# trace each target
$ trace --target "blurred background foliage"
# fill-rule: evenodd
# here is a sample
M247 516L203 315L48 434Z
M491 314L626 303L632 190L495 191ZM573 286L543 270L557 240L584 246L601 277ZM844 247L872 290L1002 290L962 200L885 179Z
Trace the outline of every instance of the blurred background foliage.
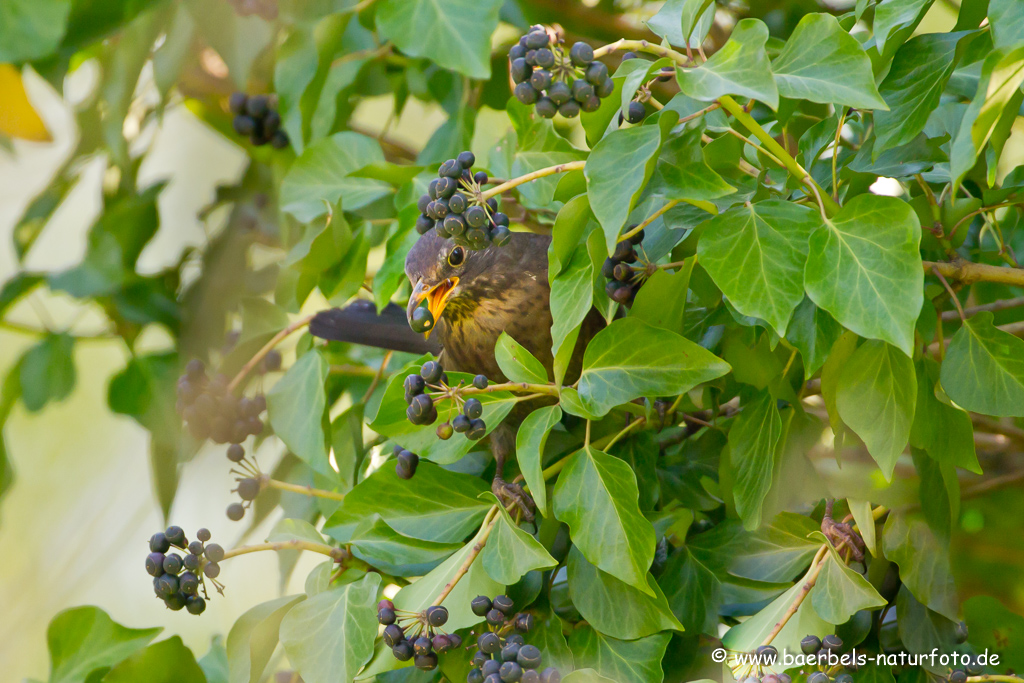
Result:
M0 391L0 546L0 599L6 610L0 628L0 678L46 677L45 625L61 608L82 603L101 604L117 621L136 627L162 625L200 653L248 607L279 593L278 559L258 556L233 577L228 597L200 621L166 611L150 597L149 579L138 569L143 543L167 515L188 529L209 525L220 540L261 535L281 514L300 515L307 500L281 497L284 513L270 505L242 532L222 517L228 476L221 449L194 444L182 433L173 409L173 387L183 359L198 357L235 369L281 325L284 313L310 312L349 300L368 281L378 303L403 295L400 259L414 238L408 220L394 214L394 196L411 177L398 164L419 169L468 148L493 158L514 130L508 115L507 49L531 23L557 24L573 40L656 39L646 25L666 3L622 0L452 0L445 4L460 33L423 35L416 23L441 3L416 0L4 0L0 6L0 376L6 378ZM1015 489L964 500L951 533L953 567L960 595L995 594L1017 612L1024 612L1024 497ZM324 179L323 196L305 198L308 218L324 213L324 196L344 196L354 228L321 263L302 268L303 224L280 211L282 179L297 154L341 131L355 131L379 141L380 164L355 178L343 167ZM879 500L916 496L916 472L900 464L894 484L886 484L870 459L846 456L840 471L830 442L808 444L808 486ZM761 18L774 38L785 39L807 11L848 12L854 3L807 0L721 1L706 46L713 53L741 18ZM276 92L291 150L254 147L232 132L227 97L236 91ZM382 355L376 350L333 348L339 411L365 393ZM1024 467L1019 441L994 433L977 443L989 470L1013 471ZM954 0L935 0L912 30L918 33L953 31L963 10ZM1024 128L1017 118L995 170L1000 178L1024 161ZM587 136L579 121L557 120L558 133L582 148ZM266 468L281 459L280 448L268 442L258 451ZM300 586L303 575L283 561L282 581ZM394 42L379 42L374 25L392 22ZM533 221L536 205L526 206L513 219ZM543 158L556 159L566 150L555 146ZM292 343L308 348L308 336Z

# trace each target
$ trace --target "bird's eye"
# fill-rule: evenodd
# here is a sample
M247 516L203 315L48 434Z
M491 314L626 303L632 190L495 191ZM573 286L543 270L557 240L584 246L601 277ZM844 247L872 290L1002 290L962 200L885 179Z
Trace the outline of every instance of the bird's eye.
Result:
M456 246L449 254L447 258L448 264L452 267L458 267L465 261L465 250L460 246Z

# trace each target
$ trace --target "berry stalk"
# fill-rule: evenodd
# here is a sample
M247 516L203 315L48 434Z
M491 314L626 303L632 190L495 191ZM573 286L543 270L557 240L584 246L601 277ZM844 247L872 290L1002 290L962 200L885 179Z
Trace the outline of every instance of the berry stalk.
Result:
M594 50L594 59L598 59L619 50L640 51L671 59L682 66L693 66L695 61L680 52L643 40L633 40L621 39Z
M628 240L641 232L656 219L664 214L683 200L675 199L669 201L639 224L620 237L620 240Z
M499 513L497 504L488 511L484 519L478 536L471 551L450 581L446 584L437 598L433 601L432 605L441 605L469 569L484 547Z
M228 385L227 389L230 393L235 390L252 370L254 368L285 338L294 332L309 325L314 316L311 315L294 322L279 332L273 337L245 364Z
M349 560L350 554L347 550L315 542L298 539L293 539L287 541L271 542L237 547L224 553L223 560L251 553L269 550L277 551L288 550L306 550L327 556L336 561Z
M485 200L498 195L533 180L555 174L575 170L582 170L585 165L585 160L562 163L561 164L536 170L530 173L514 178L481 193L481 198Z
M298 485L270 478L268 474L261 477L263 486L308 496L340 501L344 500L345 494L333 491L318 489L311 486Z

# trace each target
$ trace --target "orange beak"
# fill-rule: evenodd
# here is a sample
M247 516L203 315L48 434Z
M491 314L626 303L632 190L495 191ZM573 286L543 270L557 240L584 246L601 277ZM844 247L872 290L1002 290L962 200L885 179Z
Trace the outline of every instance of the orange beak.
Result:
M407 310L407 317L411 322L413 311L425 300L428 308L435 322L439 320L459 280L459 277L450 277L434 285L430 285L421 281L414 286ZM424 333L424 337L429 337L431 330Z

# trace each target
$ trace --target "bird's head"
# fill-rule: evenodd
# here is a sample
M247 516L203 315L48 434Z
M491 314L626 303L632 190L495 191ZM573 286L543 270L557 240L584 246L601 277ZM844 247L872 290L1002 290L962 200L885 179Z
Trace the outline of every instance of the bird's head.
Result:
M407 311L408 320L412 321L413 313L424 301L436 324L447 310L449 320L471 312L476 303L474 293L485 280L491 249L474 251L439 236L432 230L420 238L410 251L405 262L405 272L413 287Z

